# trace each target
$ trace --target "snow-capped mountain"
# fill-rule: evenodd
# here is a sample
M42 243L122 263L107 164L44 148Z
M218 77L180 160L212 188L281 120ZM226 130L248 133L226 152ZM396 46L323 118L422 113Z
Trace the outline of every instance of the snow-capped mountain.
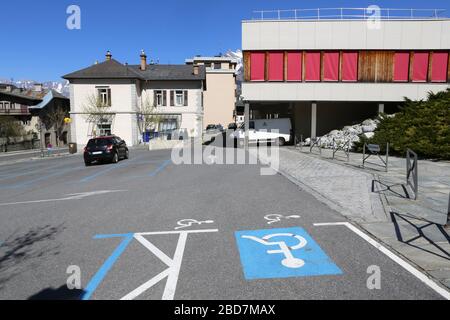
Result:
M223 55L226 57L232 58L237 60L238 61L236 69L237 80L240 82L244 81L243 80L243 74L244 70L243 61L243 55L242 51L238 49L238 50L235 51L229 50Z
M64 80L60 81L47 81L42 83L43 87L46 89L52 89L62 94L67 97L71 96L70 95L70 91L69 82L70 81ZM14 85L19 88L29 89L33 88L35 83L39 83L37 81L31 80L15 80L11 79L9 80L0 78L0 83L5 83Z

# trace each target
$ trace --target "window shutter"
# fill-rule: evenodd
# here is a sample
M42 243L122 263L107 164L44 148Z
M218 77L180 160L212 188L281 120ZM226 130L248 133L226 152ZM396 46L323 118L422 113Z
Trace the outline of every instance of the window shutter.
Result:
M153 103L154 107L157 107L157 92L155 89L153 92L153 96L154 100L153 98Z
M184 92L184 106L188 106L188 92L186 89Z
M167 106L167 92L165 89L163 92L163 106Z
M112 106L111 90L109 87L107 90L107 100L108 100L107 104L108 106Z
M170 106L175 106L174 96L174 92L172 89L170 92Z

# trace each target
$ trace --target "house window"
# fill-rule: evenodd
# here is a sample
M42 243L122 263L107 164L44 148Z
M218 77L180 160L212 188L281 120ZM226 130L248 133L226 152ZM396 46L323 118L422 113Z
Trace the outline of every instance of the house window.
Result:
M179 90L178 89L175 93L175 106L183 106L184 104L184 95L183 91Z
M169 132L178 129L178 121L175 119L165 119L159 123L159 132Z
M110 136L112 133L111 126L112 128L111 123L102 123L97 125L98 132L98 136Z
M172 90L174 91L170 91L170 105L173 106L188 106L188 91L186 90Z
M10 109L11 107L9 102L5 102L4 104L4 108L6 109Z
M167 106L167 96L166 91L161 90L157 90L156 92L155 90L155 106L158 107Z
M0 109L3 109L4 107L4 106L3 102L0 102Z
M109 88L98 88L98 96L102 106L110 107L111 105L111 89Z

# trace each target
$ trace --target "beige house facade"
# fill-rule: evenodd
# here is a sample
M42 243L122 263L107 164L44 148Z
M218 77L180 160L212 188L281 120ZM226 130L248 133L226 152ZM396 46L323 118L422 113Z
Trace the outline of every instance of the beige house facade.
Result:
M186 60L186 65L191 65L204 66L206 70L206 86L204 94L204 101L203 130L209 125L221 125L225 127L235 122L235 118L236 88L236 70L237 62L235 59L226 57L197 57Z

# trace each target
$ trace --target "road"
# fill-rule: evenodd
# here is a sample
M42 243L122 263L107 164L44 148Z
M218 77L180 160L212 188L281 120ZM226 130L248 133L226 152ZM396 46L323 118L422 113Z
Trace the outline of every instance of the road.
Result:
M260 176L260 165L173 165L169 151L133 150L129 161L85 167L80 156L0 166L0 299L36 299L53 298L68 299L80 296L84 299L238 299L421 299L442 299L440 295L370 243L345 225L334 224L348 221L280 175ZM79 266L83 291L66 290L68 266ZM380 289L368 289L369 270L380 270ZM180 221L190 218L197 221Z

